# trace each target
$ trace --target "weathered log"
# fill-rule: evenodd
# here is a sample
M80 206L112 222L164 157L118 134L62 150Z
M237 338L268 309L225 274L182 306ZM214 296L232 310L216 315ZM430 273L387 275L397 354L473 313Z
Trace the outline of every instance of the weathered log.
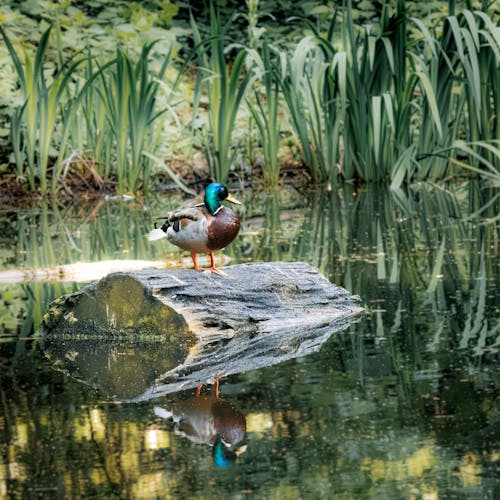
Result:
M108 391L121 398L142 400L196 386L219 376L251 370L317 351L332 334L345 329L362 310L357 300L345 290L330 283L317 269L301 262L275 262L242 264L224 268L225 276L185 269L149 270L113 274L73 295L61 299L52 306L40 329L42 348L58 362L59 367L97 386L105 380L114 380ZM121 373L97 374L97 366L112 366L110 348L121 343L154 345L155 362L146 355L129 357L127 366L137 366L128 377ZM142 371L140 385L132 375L139 365ZM99 344L105 345L105 352L95 360ZM152 373L143 374L149 364ZM93 374L83 368L93 366ZM120 390L121 385L127 386L127 391ZM89 363L89 348L93 362ZM157 352L162 352L160 364ZM68 357L68 348L73 354Z

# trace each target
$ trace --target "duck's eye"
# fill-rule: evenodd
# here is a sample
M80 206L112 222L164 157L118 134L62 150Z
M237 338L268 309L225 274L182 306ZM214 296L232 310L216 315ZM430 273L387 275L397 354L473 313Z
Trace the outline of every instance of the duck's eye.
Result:
M220 193L220 198L222 199L226 199L228 195L228 191L226 187L225 186L221 186L219 193Z

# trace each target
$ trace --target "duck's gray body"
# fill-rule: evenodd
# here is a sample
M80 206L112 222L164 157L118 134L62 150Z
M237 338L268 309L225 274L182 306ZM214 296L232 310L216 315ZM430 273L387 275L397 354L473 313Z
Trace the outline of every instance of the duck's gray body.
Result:
M239 233L240 223L235 213L228 207L221 206L213 216L203 207L192 207L171 213L161 228L150 231L149 240L157 240L165 237L173 244L185 250L196 253L209 253L223 248L230 244Z

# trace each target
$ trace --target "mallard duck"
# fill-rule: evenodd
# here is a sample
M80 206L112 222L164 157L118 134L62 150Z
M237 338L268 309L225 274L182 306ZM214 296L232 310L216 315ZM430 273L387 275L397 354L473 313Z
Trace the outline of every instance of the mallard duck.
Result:
M198 266L195 254L206 253L210 255L210 270L220 274L224 274L214 265L214 251L222 249L231 243L236 237L240 228L240 222L236 214L229 208L224 206L220 203L225 200L235 204L242 204L229 194L226 186L219 183L211 183L205 190L203 203L171 213L161 227L151 231L148 236L151 242L165 237L173 244L185 250L190 251L195 270L206 270Z
M214 395L201 395L202 386L199 386L195 397L190 399L171 402L168 409L158 406L154 406L155 415L163 419L172 420L175 424L175 432L187 438L194 443L207 444L212 445L212 455L215 464L220 467L227 467L236 460L237 456L246 451L246 445L240 446L245 437L246 431L246 417L229 402L219 397L219 378L216 378Z

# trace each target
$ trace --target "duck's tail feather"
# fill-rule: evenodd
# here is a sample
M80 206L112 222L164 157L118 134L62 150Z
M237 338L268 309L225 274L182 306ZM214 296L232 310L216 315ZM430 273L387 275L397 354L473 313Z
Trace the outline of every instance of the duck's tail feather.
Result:
M164 408L159 406L154 406L154 411L155 415L161 418L166 419L170 419L170 418L174 419L174 414L170 411Z
M157 228L155 229L154 229L148 233L148 240L151 241L155 241L166 237L167 236L166 232L162 229L161 228Z

